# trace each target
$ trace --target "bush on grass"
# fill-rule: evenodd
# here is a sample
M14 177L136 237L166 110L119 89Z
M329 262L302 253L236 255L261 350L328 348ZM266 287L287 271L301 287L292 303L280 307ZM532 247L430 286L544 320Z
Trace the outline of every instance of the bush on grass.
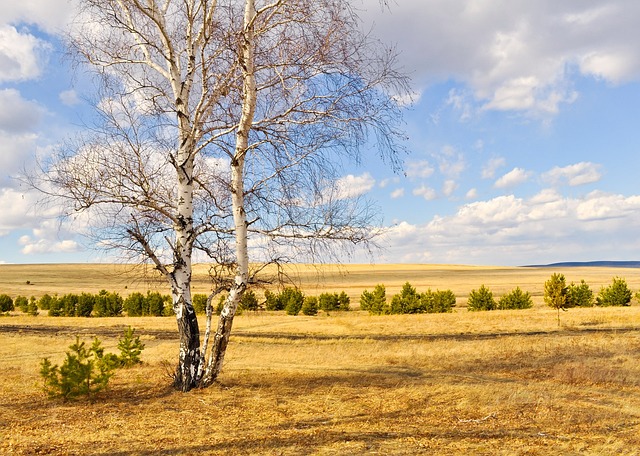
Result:
M567 295L568 307L593 307L595 303L594 293L589 286L584 280L581 280L580 284L575 284L572 282L568 287L567 291Z
M497 304L493 297L493 293L483 284L478 290L475 289L470 292L467 305L467 309L470 311L481 311L496 310Z
M386 301L386 287L382 284L378 284L371 293L367 289L362 292L360 299L360 306L361 310L369 311L370 314L378 315L390 313L390 308Z
M629 306L632 298L632 293L628 287L625 279L617 277L614 277L611 285L607 287L602 287L596 299L597 305L600 306Z
M128 327L118 342L119 356L112 353L105 353L100 340L95 338L90 348L76 336L76 342L71 345L61 366L52 364L48 358L42 359L40 366L40 375L43 379L43 388L50 398L60 398L64 401L84 396L91 401L95 394L107 388L109 380L113 375L116 368L123 367L130 367L141 362L140 357L144 345L131 327Z
M305 297L303 305L301 310L302 314L309 316L316 316L318 312L318 298L314 296Z
M28 313L28 308L29 302L27 298L23 296L17 296L14 300L13 304L15 308L19 308L21 312L26 313Z
M501 310L527 309L533 307L533 302L531 296L529 292L523 292L518 286L515 289L500 298L496 307Z
M15 309L13 300L9 295L5 294L0 294L0 312L4 313L5 312L9 312L14 310Z

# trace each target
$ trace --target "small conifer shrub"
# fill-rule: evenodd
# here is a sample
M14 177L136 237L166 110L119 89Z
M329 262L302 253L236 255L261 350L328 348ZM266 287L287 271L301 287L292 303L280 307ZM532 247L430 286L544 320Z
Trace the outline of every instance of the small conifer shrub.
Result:
M253 290L247 290L243 295L240 303L240 307L244 310L251 311L256 311L259 309L259 305L257 297Z
M367 311L371 314L378 315L390 313L390 308L386 301L386 287L382 284L378 284L371 293L367 289L362 292L360 299L360 308Z
M29 303L26 297L22 296L17 296L14 300L14 307L16 307L20 309L23 313L28 313L28 305Z
M297 315L301 310L302 306L304 302L304 295L301 291L296 288L291 287L287 287L282 290L278 299L283 303L284 309L288 315Z
M120 366L128 368L140 363L142 362L140 358L142 351L145 347L144 343L141 342L140 337L135 335L135 329L129 326L124 332L123 336L118 340L118 348L120 352L118 359Z
M423 310L427 313L447 313L452 311L456 304L456 298L454 293L450 290L437 290L434 292L429 289L420 295L420 298Z
M583 280L581 280L580 284L574 284L573 282L568 286L567 293L567 299L571 307L593 307L595 303L595 298L593 292L587 283Z
M313 316L317 315L318 311L318 298L314 296L306 296L301 309L302 315Z
M194 294L192 297L192 304L197 314L206 314L207 295L203 294Z
M75 343L71 345L66 353L66 358L61 366L52 364L48 358L42 359L40 366L40 375L43 379L43 387L49 398L60 398L64 401L84 396L91 401L96 393L107 388L109 380L113 376L115 369L122 367L131 367L141 362L140 355L145 346L135 334L135 330L129 326L118 341L119 356L113 353L105 353L99 339L95 338L90 348L77 336Z
M557 318L558 326L560 326L560 310L566 311L570 304L568 301L568 289L564 275L555 272L544 284L544 300L547 305L556 309L557 309Z
M9 295L5 294L0 294L0 312L9 312L14 310L15 309L13 300Z
M481 311L492 310L496 309L497 305L496 301L493 297L493 293L483 284L478 290L472 290L469 295L467 307L468 311Z
M527 309L533 307L533 302L531 296L529 292L523 292L518 286L514 289L501 297L498 302L497 308L502 310L523 309Z
M629 306L632 298L632 293L628 287L625 279L617 277L614 277L611 285L602 288L597 297L596 301L599 306Z
M65 401L83 396L92 401L93 395L106 388L116 366L115 365L113 356L105 356L100 341L96 338L91 346L87 347L85 342L81 342L79 337L76 337L76 342L70 346L66 354L66 358L61 366L53 365L47 357L42 360L40 368L40 374L44 381L44 389L50 398L60 397Z
M31 297L29 301L27 309L27 313L32 316L37 316L38 314L38 309L36 297L32 296Z
M424 308L421 302L420 295L412 285L407 281L403 286L400 293L393 296L390 305L390 313L395 314L403 314L424 313Z

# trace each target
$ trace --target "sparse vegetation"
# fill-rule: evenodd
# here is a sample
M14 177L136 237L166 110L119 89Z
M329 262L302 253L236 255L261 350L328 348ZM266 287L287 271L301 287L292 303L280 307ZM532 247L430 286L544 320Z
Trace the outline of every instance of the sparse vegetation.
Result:
M544 300L547 305L557 310L557 318L558 326L560 326L560 310L566 311L569 306L568 298L568 288L566 285L566 280L563 274L555 273L544 283Z
M344 291L340 293L323 293L319 295L318 300L318 308L327 312L332 311L346 311L350 310L350 299Z
M304 300L301 311L304 315L313 316L317 315L318 311L318 298L314 296L307 296Z
M568 307L593 307L595 302L594 294L589 285L583 280L581 280L580 284L575 284L572 282L568 287L567 291L567 295Z
M529 292L524 292L518 287L507 294L502 296L499 300L497 305L497 309L504 310L523 309L527 309L533 307L533 302L531 296Z
M632 298L632 293L628 287L626 280L618 277L614 277L611 285L602 288L597 296L596 301L599 306L629 306Z
M372 292L365 290L362 293L360 299L360 306L361 310L365 310L372 314L378 315L390 313L390 308L386 300L386 287L382 284L377 284Z
M88 347L84 341L80 341L80 337L76 335L76 341L70 346L65 359L61 366L54 364L47 358L42 359L40 366L40 375L43 380L43 387L49 398L60 398L65 401L83 396L91 401L95 394L107 388L109 381L118 367L131 367L141 362L140 355L145 346L135 334L135 329L128 327L118 342L119 356L112 353L106 353L99 338L94 338L92 345Z
M13 300L9 295L5 294L0 294L0 313L8 312L13 311L15 307L14 306Z
M470 292L467 305L467 309L470 311L481 311L496 310L497 304L493 297L493 293L483 284L478 290L474 289Z
M75 343L70 346L63 363L60 367L51 363L47 357L42 360L40 368L40 374L44 381L44 389L50 398L60 397L64 400L74 399L81 396L85 396L89 399L98 392L106 388L116 366L117 358L113 356L105 356L104 351L98 338L94 339L93 343L89 348L77 335Z
M145 345L141 342L140 337L135 335L135 329L130 326L125 330L123 335L118 342L118 349L120 350L120 354L118 357L118 362L121 367L129 368L141 363L141 354L145 347Z
M23 313L27 313L28 311L29 302L26 297L19 295L14 299L14 307L19 308Z
M0 409L0 420L9 431L0 442L0 454L85 454L89 447L105 454L193 453L207 451L213 454L259 454L269 452L287 454L481 454L490 451L507 454L625 454L640 446L640 439L633 424L640 415L640 372L637 358L637 324L640 308L635 302L629 307L576 308L562 317L568 328L557 329L554 310L543 304L543 286L549 270L469 268L447 269L444 280L441 268L421 269L422 279L404 269L398 274L391 267L365 280L358 276L327 275L331 291L353 285L356 290L372 289L384 279L388 293L399 293L409 275L419 291L434 283L461 296L482 282L498 296L506 295L516 284L533 293L534 309L526 312L467 312L462 305L445 314L391 315L374 319L361 312L336 312L327 317L297 320L280 313L241 317L234 322L239 332L217 388L183 395L166 388L166 360L175 348L174 319L144 318L71 319L35 318L20 313L4 320L0 336L0 396L9 398ZM143 364L117 372L92 405L80 400L70 406L59 401L45 403L38 382L38 365L43 356L60 365L75 330L99 335L107 351L114 350L123 325L134 323L146 344ZM593 268L583 275L596 288L612 283L610 270ZM192 420L184 430L167 433L166 422L183 422L192 413L205 418ZM637 291L640 278L629 274L629 286ZM208 419L214 405L217 419ZM64 289L49 287L50 295Z

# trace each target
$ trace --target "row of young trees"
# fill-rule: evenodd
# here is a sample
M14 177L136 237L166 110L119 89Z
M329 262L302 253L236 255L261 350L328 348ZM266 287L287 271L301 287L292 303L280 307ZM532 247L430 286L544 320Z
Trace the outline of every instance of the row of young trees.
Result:
M170 295L163 295L158 292L148 291L146 295L135 291L125 299L117 293L102 290L97 294L83 292L79 294L69 293L62 296L46 294L38 299L33 296L28 299L23 296L18 296L14 299L5 294L0 295L0 312L9 312L18 308L24 313L32 315L38 315L40 310L47 311L49 316L80 317L107 317L120 316L125 312L130 316L157 316L172 315L171 300Z
M390 303L386 300L386 289L384 285L378 284L371 293L367 289L361 294L360 301L360 306L362 310L366 310L370 313L379 315L388 314L442 313L451 312L456 303L456 298L454 294L451 290L440 291L440 290L433 291L429 288L426 292L420 293L407 281L403 286L401 292L393 296Z
M123 299L119 294L103 290L96 294L85 293L77 294L68 294L61 296L45 294L39 299L19 296L14 299L5 294L0 294L0 312L8 312L18 307L22 312L37 315L39 309L48 311L49 316L69 316L96 317L118 316L125 312L130 316L163 316L172 314L171 296L149 291L145 294L136 291ZM451 312L456 305L456 295L450 290L427 290L421 294L407 281L399 293L387 301L385 285L379 283L371 292L364 290L360 297L360 308L372 314L403 314ZM544 300L547 305L560 310L575 307L610 306L629 306L633 295L624 278L614 277L610 285L602 287L597 295L583 279L578 283L567 284L563 274L554 274L544 283ZM246 290L239 304L239 311L284 311L290 315L315 315L320 311L347 311L351 309L349 296L345 292L323 293L318 296L307 296L300 290L294 287L286 287L281 292L265 291L264 300L260 301L253 290ZM491 290L483 284L480 288L470 291L466 308L471 311L525 309L533 307L532 295L518 287L496 300ZM196 293L193 297L194 311L205 315L210 296ZM227 296L221 294L216 305L211 307L212 313L221 314Z
M255 311L259 310L276 311L284 311L289 315L297 315L301 313L310 316L317 315L318 311L350 311L350 298L344 291L337 293L323 293L318 296L307 296L299 289L292 287L287 287L278 293L266 289L264 295L264 301L261 303L253 290L248 290L244 293L239 306L239 310ZM207 296L203 294L195 294L193 298L194 306L197 313L206 313ZM221 295L217 305L212 311L219 314L223 309L226 296Z

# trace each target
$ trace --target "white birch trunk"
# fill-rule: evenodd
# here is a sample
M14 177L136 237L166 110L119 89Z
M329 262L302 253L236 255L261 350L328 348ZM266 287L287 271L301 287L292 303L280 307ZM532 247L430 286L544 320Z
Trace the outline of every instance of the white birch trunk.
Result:
M243 71L243 99L242 112L236 135L236 143L234 156L231 165L232 202L235 235L235 246L237 262L237 269L234 283L225 302L212 343L212 347L203 378L200 385L204 387L213 383L221 371L232 327L234 317L243 295L248 285L249 275L248 234L247 221L244 203L244 167L246 154L249 146L249 135L254 117L256 105L256 84L254 72L254 23L256 12L254 0L246 0L244 16L244 28L241 58L241 64Z
M197 385L201 362L200 349L200 337L198 323L192 303L191 292L192 262L191 257L194 234L193 219L193 160L189 152L188 139L178 155L179 162L178 167L178 214L175 228L176 238L174 248L174 269L171 275L173 306L180 336L179 359L174 378L174 386L181 391L188 391Z

